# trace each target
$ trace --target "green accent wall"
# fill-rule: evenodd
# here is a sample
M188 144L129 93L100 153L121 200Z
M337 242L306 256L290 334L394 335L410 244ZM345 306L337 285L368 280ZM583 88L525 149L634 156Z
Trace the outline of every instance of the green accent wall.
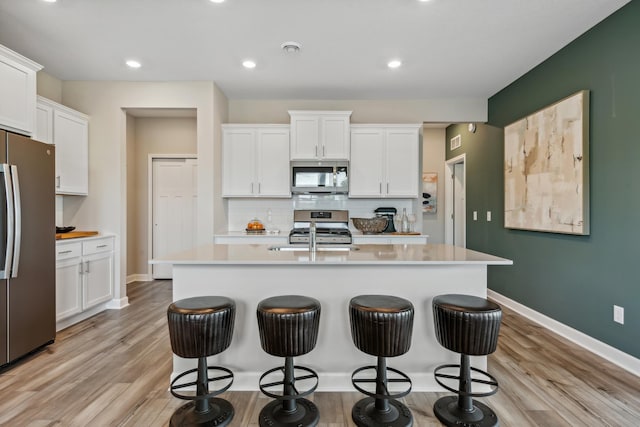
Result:
M636 126L640 125L640 1L633 1L489 99L489 125L479 125L476 133L470 134L464 125L452 125L447 130L447 160L466 152L467 212L467 247L512 259L515 265L508 267L489 267L489 288L501 294L633 356L640 359L640 157L640 133ZM590 207L591 235L579 236L504 229L503 224L503 127L582 89L590 90ZM625 308L625 325L613 322L613 304ZM449 139L458 134L462 136L462 147L449 152ZM486 222L486 210L492 210L493 222ZM478 222L472 219L473 210L478 210Z

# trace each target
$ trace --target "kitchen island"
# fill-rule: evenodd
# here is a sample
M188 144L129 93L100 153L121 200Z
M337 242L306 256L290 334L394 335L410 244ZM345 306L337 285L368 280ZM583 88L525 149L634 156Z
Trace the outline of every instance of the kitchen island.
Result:
M458 356L437 344L433 324L431 302L433 297L440 294L457 293L487 297L487 265L512 265L510 260L454 246L438 244L416 245L357 245L358 250L326 250L328 245L311 254L304 245L298 251L286 246L277 251L268 245L227 245L217 244L197 248L151 262L173 264L173 300L203 295L222 295L235 299L237 308L234 333L231 345L225 352L210 358L209 363L227 367L235 373L234 390L257 390L259 376L267 370L284 363L283 359L268 355L261 349L256 318L256 307L260 300L275 295L298 294L314 297L322 303L320 327L316 349L295 359L296 364L310 367L320 374L318 391L352 391L351 374L358 367L375 364L375 358L357 350L351 341L348 306L351 297L362 294L386 294L399 296L410 300L415 308L412 346L407 354L387 360L389 366L403 371L411 377L414 391L431 391L442 390L433 379L433 369L443 363L458 363ZM174 357L172 377L185 370L196 366L196 361ZM486 357L474 357L471 365L486 370Z

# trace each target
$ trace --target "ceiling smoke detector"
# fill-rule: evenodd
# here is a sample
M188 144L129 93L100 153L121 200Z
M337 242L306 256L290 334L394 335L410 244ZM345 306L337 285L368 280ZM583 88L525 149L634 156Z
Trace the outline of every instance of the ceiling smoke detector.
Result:
M297 42L293 41L290 41L282 43L281 47L285 53L290 54L295 54L299 52L301 48L301 44Z

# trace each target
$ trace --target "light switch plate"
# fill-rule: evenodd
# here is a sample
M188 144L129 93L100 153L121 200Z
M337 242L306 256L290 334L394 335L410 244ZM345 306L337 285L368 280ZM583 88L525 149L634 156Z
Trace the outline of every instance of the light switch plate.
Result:
M487 216L486 214L487 220L489 223L491 220L491 211L487 211Z
M473 211L473 220L476 221L477 221L477 211Z
M624 308L620 306L614 305L613 308L614 321L621 324L624 324Z

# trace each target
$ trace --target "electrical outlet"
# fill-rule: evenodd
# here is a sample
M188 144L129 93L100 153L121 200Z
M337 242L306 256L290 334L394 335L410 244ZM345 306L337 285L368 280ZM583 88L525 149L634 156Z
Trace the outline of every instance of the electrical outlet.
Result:
M486 218L487 216L487 222L490 222L491 220L491 211L487 211Z
M477 221L477 211L473 211L473 220L476 221Z
M615 305L613 307L613 320L618 323L623 324L624 324L624 307L623 307Z

